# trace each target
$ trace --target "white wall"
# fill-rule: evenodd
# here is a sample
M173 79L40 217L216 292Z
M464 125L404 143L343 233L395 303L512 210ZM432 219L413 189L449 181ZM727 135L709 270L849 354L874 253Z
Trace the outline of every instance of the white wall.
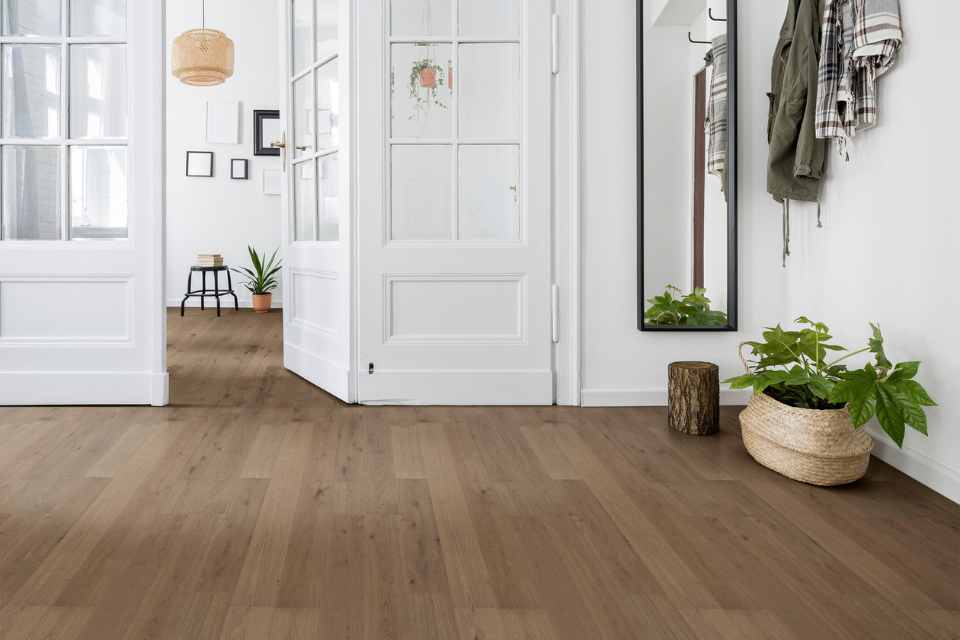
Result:
M960 502L960 400L956 397L960 375L960 349L957 342L960 295L956 294L960 271L954 262L960 249L957 162L953 149L958 138L955 109L960 93L955 83L940 80L950 76L949 61L955 38L947 28L960 20L960 3L941 3L935 12L918 3L901 2L906 42L898 67L881 80L880 127L858 137L852 163L844 164L832 151L823 202L825 229L817 229L811 207L804 208L793 224L793 256L786 280L787 318L805 312L826 321L847 346L864 344L870 320L881 324L894 360L923 360L919 378L942 406L929 411L929 439L910 431L902 454L882 436L882 456ZM940 87L937 100L918 100L932 84Z
M278 2L263 0L255 2L237 2L226 0L208 0L206 9L208 26L224 31L234 40L236 48L235 75L221 86L204 88L184 85L167 73L167 297L168 305L178 305L185 290L188 271L198 253L220 252L231 267L249 264L246 249L248 243L270 253L280 245L281 205L279 197L262 195L261 180L263 169L281 169L280 158L253 156L253 110L258 109L277 109L281 107L281 71L278 37ZM206 100L241 102L241 136L239 145L206 144L204 117ZM185 30L199 26L200 4L194 0L166 0L166 33L169 47L174 38ZM187 150L213 151L216 155L215 178L185 178L185 154ZM249 181L230 180L230 158L249 159ZM250 295L235 279L234 285L243 305L249 305ZM282 290L274 291L274 304L278 307L282 299Z
M643 334L636 329L636 244L637 202L635 141L636 85L632 70L636 47L635 20L636 0L593 0L583 3L583 247L584 256L583 399L586 404L662 404L665 400L666 367L672 360L703 359L719 363L724 378L740 372L737 344L759 335L762 328L806 312L832 325L840 339L857 346L865 339L868 321L882 322L895 359L924 359L921 380L944 406L930 411L930 439L910 433L904 454L879 439L879 455L955 500L960 500L960 438L957 400L949 396L960 378L960 351L954 342L960 309L954 281L960 271L946 260L960 248L951 139L956 140L953 110L956 100L924 99L932 85L957 94L956 86L938 81L949 73L949 26L960 20L960 5L924 12L904 3L907 45L899 67L882 82L882 127L863 135L852 166L844 167L831 156L831 177L825 188L826 229L817 230L812 207L794 209L794 256L787 271L780 268L780 208L766 195L766 127L771 56L783 18L784 5L763 0L743 0L740 4L740 331L735 334ZM724 401L742 400L742 395L726 393Z

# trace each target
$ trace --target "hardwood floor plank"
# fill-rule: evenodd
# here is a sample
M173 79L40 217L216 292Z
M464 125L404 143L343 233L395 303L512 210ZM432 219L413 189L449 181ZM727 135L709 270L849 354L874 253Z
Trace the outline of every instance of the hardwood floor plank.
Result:
M717 437L687 438L666 429L664 408L579 409L556 407L350 407L283 369L281 314L190 312L169 317L172 407L0 408L0 637L84 640L197 639L466 640L807 639L960 640L960 508L875 459L865 480L844 488L820 489L788 481L753 462L740 442L736 408L723 408Z

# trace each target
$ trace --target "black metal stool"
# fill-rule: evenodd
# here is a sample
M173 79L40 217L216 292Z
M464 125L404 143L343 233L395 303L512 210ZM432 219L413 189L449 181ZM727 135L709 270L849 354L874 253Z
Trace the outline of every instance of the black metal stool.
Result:
M201 301L201 309L205 309L205 299L210 296L216 299L217 312L218 318L221 314L221 306L220 297L225 296L234 296L235 310L239 311L239 302L232 286L232 280L229 268L225 266L210 267L198 266L192 266L189 273L187 291L181 303L181 318L185 312L185 305L188 299L194 297L199 297ZM202 276L202 290L192 290L192 277L194 272L200 272ZM224 290L219 289L219 272L226 272L228 288ZM212 272L214 276L214 291L207 291L207 272Z

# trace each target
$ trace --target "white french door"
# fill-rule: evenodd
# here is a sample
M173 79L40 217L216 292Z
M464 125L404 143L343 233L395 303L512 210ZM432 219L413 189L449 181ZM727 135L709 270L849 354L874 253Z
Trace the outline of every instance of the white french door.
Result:
M350 0L282 0L285 6L281 42L286 63L285 84L286 108L282 110L281 120L286 139L276 144L283 148L286 183L282 237L284 265L284 363L288 369L343 400L352 402L350 367L352 326L351 239L350 195L349 48Z
M554 397L552 360L551 275L551 142L552 6L549 0L358 0L357 81L358 85L357 262L358 401L366 403L461 404L552 404Z
M163 72L162 3L136 0L0 2L0 102L0 404L166 404L167 376L165 371L162 278Z

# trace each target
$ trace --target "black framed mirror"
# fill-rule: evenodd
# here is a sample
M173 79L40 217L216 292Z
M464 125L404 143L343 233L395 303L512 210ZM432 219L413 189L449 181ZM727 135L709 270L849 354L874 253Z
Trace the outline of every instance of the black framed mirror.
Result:
M638 319L640 331L737 331L738 322L738 195L737 102L738 75L737 0L639 0L637 13L638 117Z

